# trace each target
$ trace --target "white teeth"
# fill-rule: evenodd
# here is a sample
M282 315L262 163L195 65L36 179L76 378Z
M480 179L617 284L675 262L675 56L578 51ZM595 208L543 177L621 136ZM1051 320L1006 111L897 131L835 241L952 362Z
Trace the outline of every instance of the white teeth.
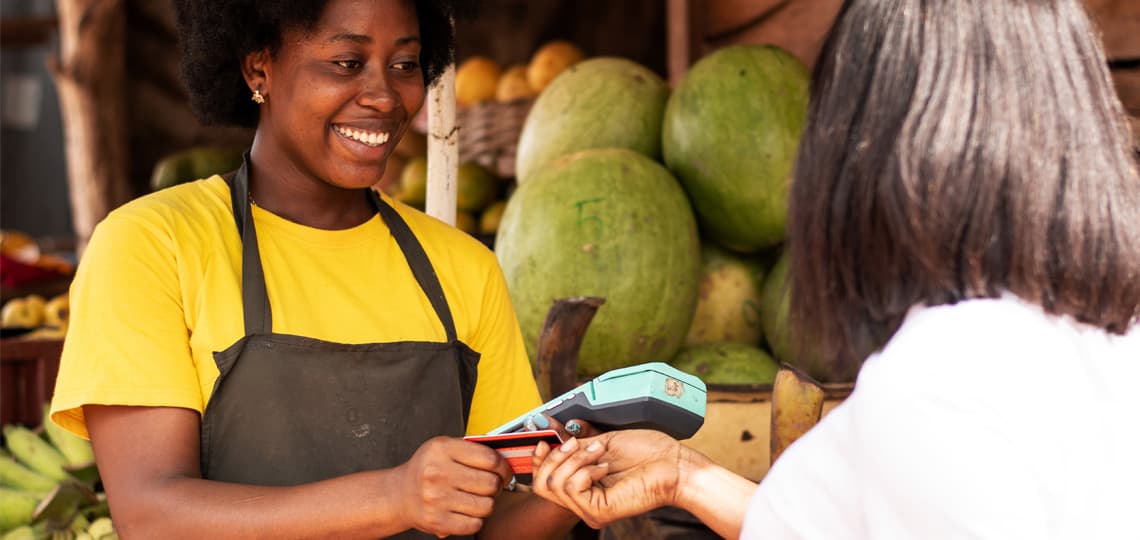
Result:
M334 126L334 130L341 135L370 146L378 146L387 142L389 138L388 134L384 132L371 132L338 126Z

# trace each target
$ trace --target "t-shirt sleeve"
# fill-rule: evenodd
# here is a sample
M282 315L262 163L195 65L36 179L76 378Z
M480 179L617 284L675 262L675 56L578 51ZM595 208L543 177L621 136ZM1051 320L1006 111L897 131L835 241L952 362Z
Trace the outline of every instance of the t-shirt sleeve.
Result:
M478 371L478 378L467 428L467 434L483 434L541 404L539 395L515 312L509 296L505 280L493 256L489 254L488 275L484 291L478 324L471 338L470 346L481 354Z
M83 256L70 290L70 323L64 346L51 407L53 421L70 431L86 438L87 432L82 407L88 404L179 407L202 410L203 401L191 353L180 291L177 261L171 237L158 219L150 220L120 213L111 215L97 227Z
M741 538L1037 538L1049 536L1042 527L1049 523L1038 494L1034 475L1023 456L1032 449L1020 448L1008 435L1007 419L994 413L990 401L969 382L983 373L955 373L953 367L937 372L929 366L954 366L954 355L968 351L938 350L918 348L894 352L890 358L871 358L863 368L855 392L780 457L753 496ZM985 351L971 351L977 357Z

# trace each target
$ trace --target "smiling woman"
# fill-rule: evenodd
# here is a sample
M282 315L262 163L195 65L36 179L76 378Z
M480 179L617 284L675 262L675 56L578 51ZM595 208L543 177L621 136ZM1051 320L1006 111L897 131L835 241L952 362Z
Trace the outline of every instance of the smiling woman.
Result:
M446 535L560 537L577 521L571 513L540 499L502 493L511 483L510 468L497 453L460 437L485 432L537 405L539 397L501 272L492 253L468 235L371 190L424 99L426 89L453 59L452 5L424 0L232 1L179 0L176 4L186 80L196 112L207 122L254 126L255 139L239 170L152 193L114 211L95 231L71 290L72 317L53 400L52 421L92 440L117 528L123 538L382 537L427 538Z

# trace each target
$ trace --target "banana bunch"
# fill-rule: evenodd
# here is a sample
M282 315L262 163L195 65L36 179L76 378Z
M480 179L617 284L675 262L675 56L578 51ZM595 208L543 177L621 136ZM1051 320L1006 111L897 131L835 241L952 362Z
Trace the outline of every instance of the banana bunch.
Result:
M0 310L0 326L7 328L39 328L27 337L38 337L43 339L54 338L62 338L66 333L69 317L69 296L65 293L55 296L49 300L39 295L35 294L14 298L5 303Z
M5 445L0 454L0 540L78 540L117 539L110 516L105 494L96 491L99 479L91 444L54 424L48 417L48 407L44 406L43 431L39 433L20 425L3 426Z
M99 517L90 522L83 513L77 515L69 526L63 529L51 529L43 522L33 525L23 525L12 529L0 536L0 540L117 540L119 536L114 532L112 520L108 517Z

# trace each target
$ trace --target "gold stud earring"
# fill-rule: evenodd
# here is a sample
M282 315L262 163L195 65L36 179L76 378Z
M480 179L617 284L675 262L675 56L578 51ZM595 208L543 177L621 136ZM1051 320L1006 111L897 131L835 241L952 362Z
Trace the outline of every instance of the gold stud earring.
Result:
M265 98L258 89L255 89L251 98L254 102L258 104L262 104L265 102Z

